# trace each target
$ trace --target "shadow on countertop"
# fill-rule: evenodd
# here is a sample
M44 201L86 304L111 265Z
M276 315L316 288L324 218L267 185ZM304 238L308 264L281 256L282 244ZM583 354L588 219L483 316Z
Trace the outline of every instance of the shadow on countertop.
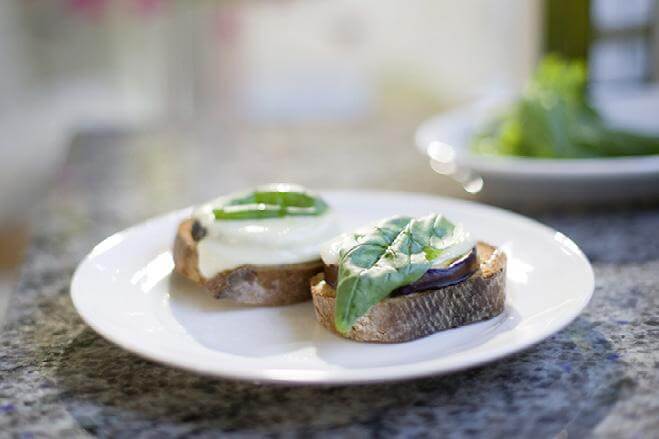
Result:
M148 433L156 435L198 434L226 432L261 433L306 433L324 431L337 433L372 434L427 432L440 435L444 433L486 434L496 436L553 436L563 431L581 437L601 421L626 387L635 385L621 378L623 365L611 351L611 345L588 319L581 317L559 334L523 353L492 364L452 375L390 384L328 387L297 387L251 384L202 377L148 362L118 348L86 329L67 346L52 377L61 389L60 398L67 410L86 431L104 435Z

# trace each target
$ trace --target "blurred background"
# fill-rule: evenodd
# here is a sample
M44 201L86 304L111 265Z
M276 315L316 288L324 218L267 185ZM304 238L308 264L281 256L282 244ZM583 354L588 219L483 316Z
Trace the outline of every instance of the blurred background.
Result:
M306 152L300 159L291 154L279 172L264 175L286 179L287 169L301 166L318 151L353 140L336 151L343 156L373 154L380 139L384 144L394 131L398 149L409 153L400 160L410 164L398 179L381 177L390 163L386 157L375 161L372 180L327 173L345 181L328 187L364 184L390 189L428 191L423 182L435 181L426 159L412 146L414 130L423 119L495 91L520 91L544 53L552 52L587 61L591 93L621 93L645 89L659 79L659 8L655 0L473 0L462 2L443 0L369 0L355 1L283 0L224 1L106 0L3 0L0 4L0 275L5 288L12 283L29 235L32 207L40 201L65 162L70 146L86 135L118 130L153 134L150 138L170 145L167 150L183 157L191 144L205 144L231 163L236 188L253 182L241 178L240 167L255 166L250 158L250 142L264 142L264 153L288 154L276 146L292 139L305 143ZM171 201L171 207L197 202L221 191L208 186ZM162 155L141 157L152 171L167 161ZM459 185L447 182L435 192L463 196ZM194 161L181 172L197 172ZM155 191L177 191L165 184ZM227 129L238 134L227 138Z

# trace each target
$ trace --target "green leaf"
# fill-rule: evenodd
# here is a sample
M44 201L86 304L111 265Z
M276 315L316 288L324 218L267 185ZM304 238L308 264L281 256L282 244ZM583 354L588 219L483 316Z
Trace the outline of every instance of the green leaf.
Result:
M304 191L274 190L257 190L243 195L226 200L224 204L214 209L213 212L216 220L233 220L256 219L274 218L288 216L309 216L320 215L328 210L328 206L321 198Z
M336 292L335 325L338 331L346 334L358 318L366 313L374 305L392 293L395 289L418 280L432 265L437 258L460 239L455 233L455 226L441 215L433 214L418 219L407 217L394 217L380 222L364 233L353 235L357 244L339 250L338 277Z
M423 251L427 260L431 261L435 259L441 254L441 250L436 249L429 246L424 246Z
M647 136L610 129L597 112L588 102L586 90L587 82L587 72L584 63L577 61L567 61L557 56L549 55L543 59L519 100L476 133L472 142L473 152L489 155L508 155L547 158L575 158L659 154L659 137Z

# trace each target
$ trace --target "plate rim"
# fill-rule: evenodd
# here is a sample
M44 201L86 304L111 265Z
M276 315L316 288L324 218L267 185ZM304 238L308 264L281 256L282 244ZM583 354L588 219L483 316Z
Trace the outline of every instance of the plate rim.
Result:
M332 370L307 370L304 375L292 376L288 369L275 368L243 371L202 367L192 361L173 361L163 357L154 349L118 336L88 315L82 307L79 289L80 279L92 258L108 250L107 244L117 240L118 236L168 219L183 217L191 211L191 207L179 209L155 216L135 224L111 235L100 241L79 263L71 279L69 293L76 312L89 327L106 340L133 354L162 365L211 377L286 385L339 385L377 383L392 381L402 381L431 376L439 376L470 368L477 367L518 353L560 331L576 319L583 311L590 301L594 291L595 281L593 269L586 255L569 237L538 221L512 211L476 202L439 196L430 193L397 191L363 190L326 190L320 191L322 195L336 196L347 195L352 196L415 197L419 199L424 198L448 203L464 207L475 207L513 216L518 220L542 229L547 233L561 236L560 246L568 247L585 266L588 285L588 291L580 297L580 301L556 323L548 325L527 340L509 347L497 349L496 353L478 355L476 359L470 358L448 366L432 367L441 357L404 365L395 365L361 368L348 368Z

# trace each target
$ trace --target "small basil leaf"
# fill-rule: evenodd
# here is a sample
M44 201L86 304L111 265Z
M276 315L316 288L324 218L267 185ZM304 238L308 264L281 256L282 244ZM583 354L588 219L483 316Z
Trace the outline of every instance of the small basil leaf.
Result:
M257 190L244 195L227 200L225 204L213 210L214 215L216 220L235 220L272 218L288 216L307 216L320 215L328 210L328 206L322 199L307 192L293 191L277 191L267 190L261 191Z

